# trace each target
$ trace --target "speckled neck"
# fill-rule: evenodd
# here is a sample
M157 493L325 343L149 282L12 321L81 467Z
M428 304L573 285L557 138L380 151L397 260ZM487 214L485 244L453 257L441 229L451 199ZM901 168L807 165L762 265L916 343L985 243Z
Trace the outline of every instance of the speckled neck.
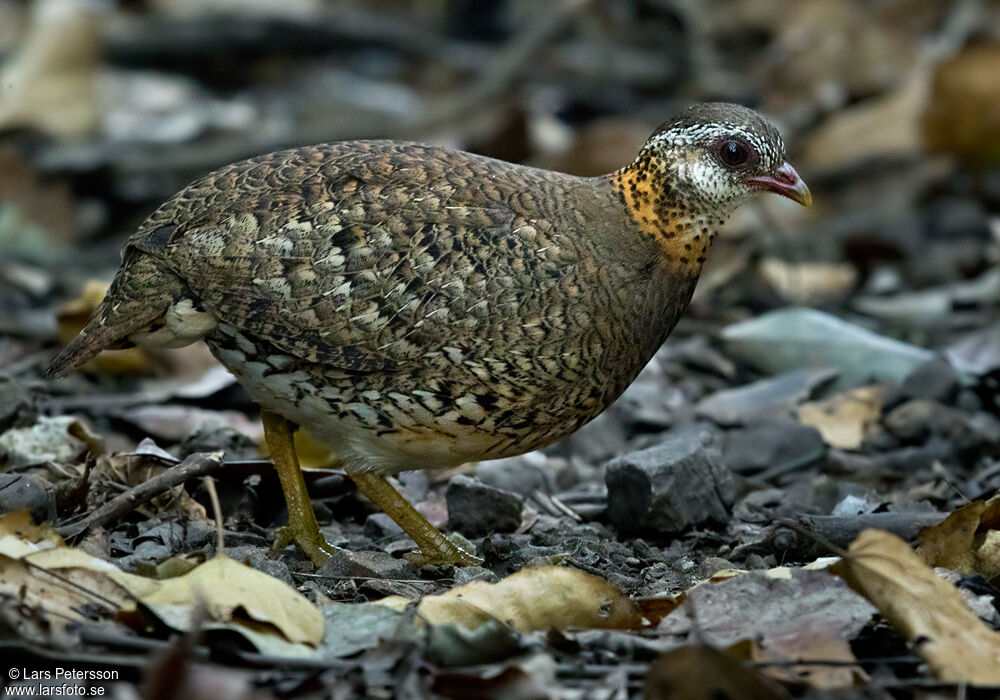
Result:
M711 243L717 234L717 227L724 223L725 212L720 214L700 210L679 186L675 172L662 152L648 145L631 164L609 175L612 184L636 225L643 235L656 242L662 252L662 261L673 267L682 267L694 275L699 274ZM686 156L678 153L669 155L680 159Z

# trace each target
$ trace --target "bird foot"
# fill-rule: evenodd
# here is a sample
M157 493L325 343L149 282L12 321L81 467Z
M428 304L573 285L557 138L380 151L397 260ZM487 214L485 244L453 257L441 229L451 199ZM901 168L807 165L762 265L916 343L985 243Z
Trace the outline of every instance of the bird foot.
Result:
M419 567L428 566L481 566L485 561L450 540L445 539L436 549L423 549L405 554L404 558L412 564Z
M310 559L316 567L322 566L330 557L342 549L329 543L319 531L313 532L298 532L290 526L283 526L277 530L272 545L273 549L282 549L290 544L296 544Z

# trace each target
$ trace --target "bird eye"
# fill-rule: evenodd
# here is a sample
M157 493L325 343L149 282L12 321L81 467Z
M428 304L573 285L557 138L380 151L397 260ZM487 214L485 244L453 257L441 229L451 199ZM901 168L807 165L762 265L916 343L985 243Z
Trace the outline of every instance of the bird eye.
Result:
M747 145L737 140L730 139L722 142L718 149L718 156L720 161L726 166L732 168L740 168L746 165L750 159L750 150Z

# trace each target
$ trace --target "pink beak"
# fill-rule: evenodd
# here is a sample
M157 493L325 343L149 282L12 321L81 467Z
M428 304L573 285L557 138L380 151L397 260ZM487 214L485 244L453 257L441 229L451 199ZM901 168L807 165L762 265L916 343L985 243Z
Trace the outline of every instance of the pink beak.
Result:
M793 167L785 161L773 175L751 176L745 179L747 183L758 188L779 194L808 207L812 205L812 198L809 189Z

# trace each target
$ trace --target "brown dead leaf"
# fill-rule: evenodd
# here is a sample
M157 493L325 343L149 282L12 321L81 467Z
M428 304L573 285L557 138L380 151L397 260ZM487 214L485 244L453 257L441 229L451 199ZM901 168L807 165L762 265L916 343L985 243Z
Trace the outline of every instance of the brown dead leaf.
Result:
M12 595L59 614L97 599L104 605L111 605L124 612L134 611L138 599L168 625L187 632L205 620L223 623L257 641L263 635L279 635L293 644L318 645L323 633L323 617L319 610L290 586L262 572L220 555L180 576L162 581L126 573L108 562L62 544L62 540L46 526L33 526L25 513L0 515L0 594ZM76 613L67 619L78 619Z
M789 697L783 689L754 670L743 665L740 657L733 651L723 650L707 645L691 645L665 652L651 664L643 685L643 697L647 700L714 700L718 698L727 698L731 700L778 700Z
M452 624L474 629L492 620L508 623L520 631L525 632L572 627L593 628L637 629L644 625L640 607L617 588L599 577L571 568L548 566L523 570L493 584L475 581L441 594L423 598L418 604L417 614L427 625ZM399 611L412 602L399 596L392 596L374 602Z
M68 623L86 621L87 617L78 612L85 606L119 606L129 604L132 595L108 573L115 572L125 579L131 577L106 562L94 558L79 550L65 547L59 535L47 524L34 525L25 510L0 516L0 597L9 597L20 601L26 609L41 611L53 634L60 635ZM23 631L31 631L31 626L22 625Z
M812 630L804 626L791 635L766 639L754 645L752 659L758 662L781 662L774 665L764 665L761 669L762 673L779 681L793 683L805 683L815 688L828 689L851 687L868 678L860 665L852 666L857 660L847 639ZM792 666L785 664L789 659L803 662ZM809 664L808 660L823 660L823 664ZM824 663L831 661L841 662L840 664Z
M933 152L954 154L979 167L1000 164L1000 82L996 79L1000 66L1000 43L993 42L969 47L938 65L933 78L932 93L922 120L923 134L928 147Z
M913 68L909 77L896 88L879 96L834 113L799 144L799 157L804 167L815 172L838 172L850 169L879 158L898 158L913 157L921 152L922 146L920 119L930 92L931 63L921 60Z
M35 3L30 29L20 50L0 69L0 84L4 89L4 98L0 103L0 128L32 128L58 136L69 137L92 133L98 129L101 121L101 107L96 85L100 58L100 41L94 16L84 3L68 2Z
M293 588L275 578L222 555L218 555L184 575L162 581L152 590L137 597L172 626L187 630L195 625L199 605L203 606L209 620L241 623L242 619L273 626L290 642L317 645L323 636L323 617L319 610ZM259 632L260 626L252 625L252 629Z
M844 559L829 569L878 608L884 617L912 643L936 675L942 680L980 685L1000 685L1000 634L989 629L971 612L959 592L927 567L902 539L883 531L866 529L855 540Z
M859 448L863 440L874 432L881 414L881 408L889 387L883 383L851 389L825 400L805 403L796 408L800 423L814 427L818 430L827 444L833 447L851 450Z
M929 566L946 568L964 574L980 574L990 582L1000 577L1000 494L986 501L976 501L958 509L937 525L922 528L918 534L919 545L916 550L917 555Z
M53 527L46 522L39 525L34 524L27 508L16 511L0 514L0 538L13 537L25 545L32 545L63 546L63 541ZM34 547L33 551L45 547Z
M802 262L794 263L775 258L766 258L759 263L760 274L776 293L785 300L800 305L815 305L844 299L855 286L857 279L857 270L853 265L842 263L812 262Z
M9 221L0 231L0 247L8 254L17 253L32 260L47 262L64 250L62 246L73 239L77 229L77 214L70 185L43 175L19 153L10 147L1 147L0 152L0 208L9 218L13 214L14 224Z

